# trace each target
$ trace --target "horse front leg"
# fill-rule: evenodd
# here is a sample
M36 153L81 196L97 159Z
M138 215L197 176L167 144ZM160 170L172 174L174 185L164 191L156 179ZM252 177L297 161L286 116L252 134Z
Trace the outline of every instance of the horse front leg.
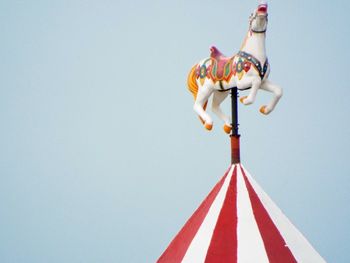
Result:
M213 126L213 122L209 114L205 111L204 106L207 102L210 96L213 92L213 88L212 88L208 85L203 85L205 86L199 87L196 99L193 108L194 110L199 116L203 122L204 125L207 130L211 130Z
M261 85L261 81L260 77L244 77L243 79L238 82L238 89L245 89L250 88L250 93L246 96L241 97L240 100L244 105L248 105L252 104L255 100L257 93L257 92Z
M282 96L283 95L283 91L282 88L268 80L266 80L262 83L261 87L262 89L273 93L273 97L269 104L268 105L264 105L260 108L260 112L266 115L273 111L276 105Z
M231 119L225 114L223 112L220 106L220 105L228 95L229 93L229 91L214 91L212 103L212 112L214 113L221 119L225 122L225 124L223 128L226 133L228 134L230 133L232 128L231 125Z

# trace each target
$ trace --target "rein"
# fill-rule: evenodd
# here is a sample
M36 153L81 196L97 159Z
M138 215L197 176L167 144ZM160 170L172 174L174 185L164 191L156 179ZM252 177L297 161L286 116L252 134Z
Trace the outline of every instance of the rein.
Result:
M255 30L251 29L249 30L255 33L264 33L268 30L267 29L260 31Z

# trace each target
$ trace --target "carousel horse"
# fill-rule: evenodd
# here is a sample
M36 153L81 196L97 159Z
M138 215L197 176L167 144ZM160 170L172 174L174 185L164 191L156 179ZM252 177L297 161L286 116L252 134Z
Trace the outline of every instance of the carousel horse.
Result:
M282 89L268 79L270 68L266 54L265 46L265 42L268 19L267 6L267 2L259 4L249 18L249 29L244 41L239 52L235 55L231 57L226 57L214 46L210 48L211 53L209 58L204 59L191 68L188 78L188 88L193 95L195 100L193 108L198 115L204 126L207 130L211 130L213 126L213 121L206 109L209 97L213 94L212 103L212 111L225 123L223 128L226 133L230 133L231 129L231 119L221 111L220 105L228 95L231 88L235 87L239 90L250 90L249 94L240 98L240 101L245 105L251 105L255 100L259 88L273 93L273 97L269 104L260 107L260 112L266 115L270 113L275 107L282 95Z

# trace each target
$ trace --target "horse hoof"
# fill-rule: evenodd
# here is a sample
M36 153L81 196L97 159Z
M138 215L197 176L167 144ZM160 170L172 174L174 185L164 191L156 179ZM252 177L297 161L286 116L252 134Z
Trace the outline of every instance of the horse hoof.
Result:
M244 96L240 98L240 102L244 104L244 100L248 97L246 96Z
M230 134L231 130L232 130L231 126L229 126L225 124L223 127L223 128L225 132L225 133Z
M267 111L267 106L265 105L263 106L261 106L259 111L263 114L266 115L270 112Z
M213 124L205 123L204 126L208 131L212 130Z

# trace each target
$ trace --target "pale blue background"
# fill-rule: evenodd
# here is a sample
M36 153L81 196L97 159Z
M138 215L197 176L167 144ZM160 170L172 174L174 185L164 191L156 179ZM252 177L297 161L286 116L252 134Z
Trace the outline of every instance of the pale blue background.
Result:
M229 141L222 131L222 122L215 118L214 132L208 133L202 128L192 109L193 100L186 87L186 77L191 66L209 54L209 46L215 43L225 54L233 54L239 47L246 31L249 13L257 6L255 1L220 0L168 1L4 1L0 1L0 121L0 261L5 263L22 262L44 263L67 262L154 262L229 165ZM349 74L350 52L349 1L294 1L270 1L267 49L272 68L271 79L284 87L284 96L274 113L266 118L257 111L271 96L261 91L254 106L240 107L242 157L244 164L266 191L328 262L350 262L349 248L350 236L349 101L350 97ZM227 101L224 106L229 113L229 105Z

